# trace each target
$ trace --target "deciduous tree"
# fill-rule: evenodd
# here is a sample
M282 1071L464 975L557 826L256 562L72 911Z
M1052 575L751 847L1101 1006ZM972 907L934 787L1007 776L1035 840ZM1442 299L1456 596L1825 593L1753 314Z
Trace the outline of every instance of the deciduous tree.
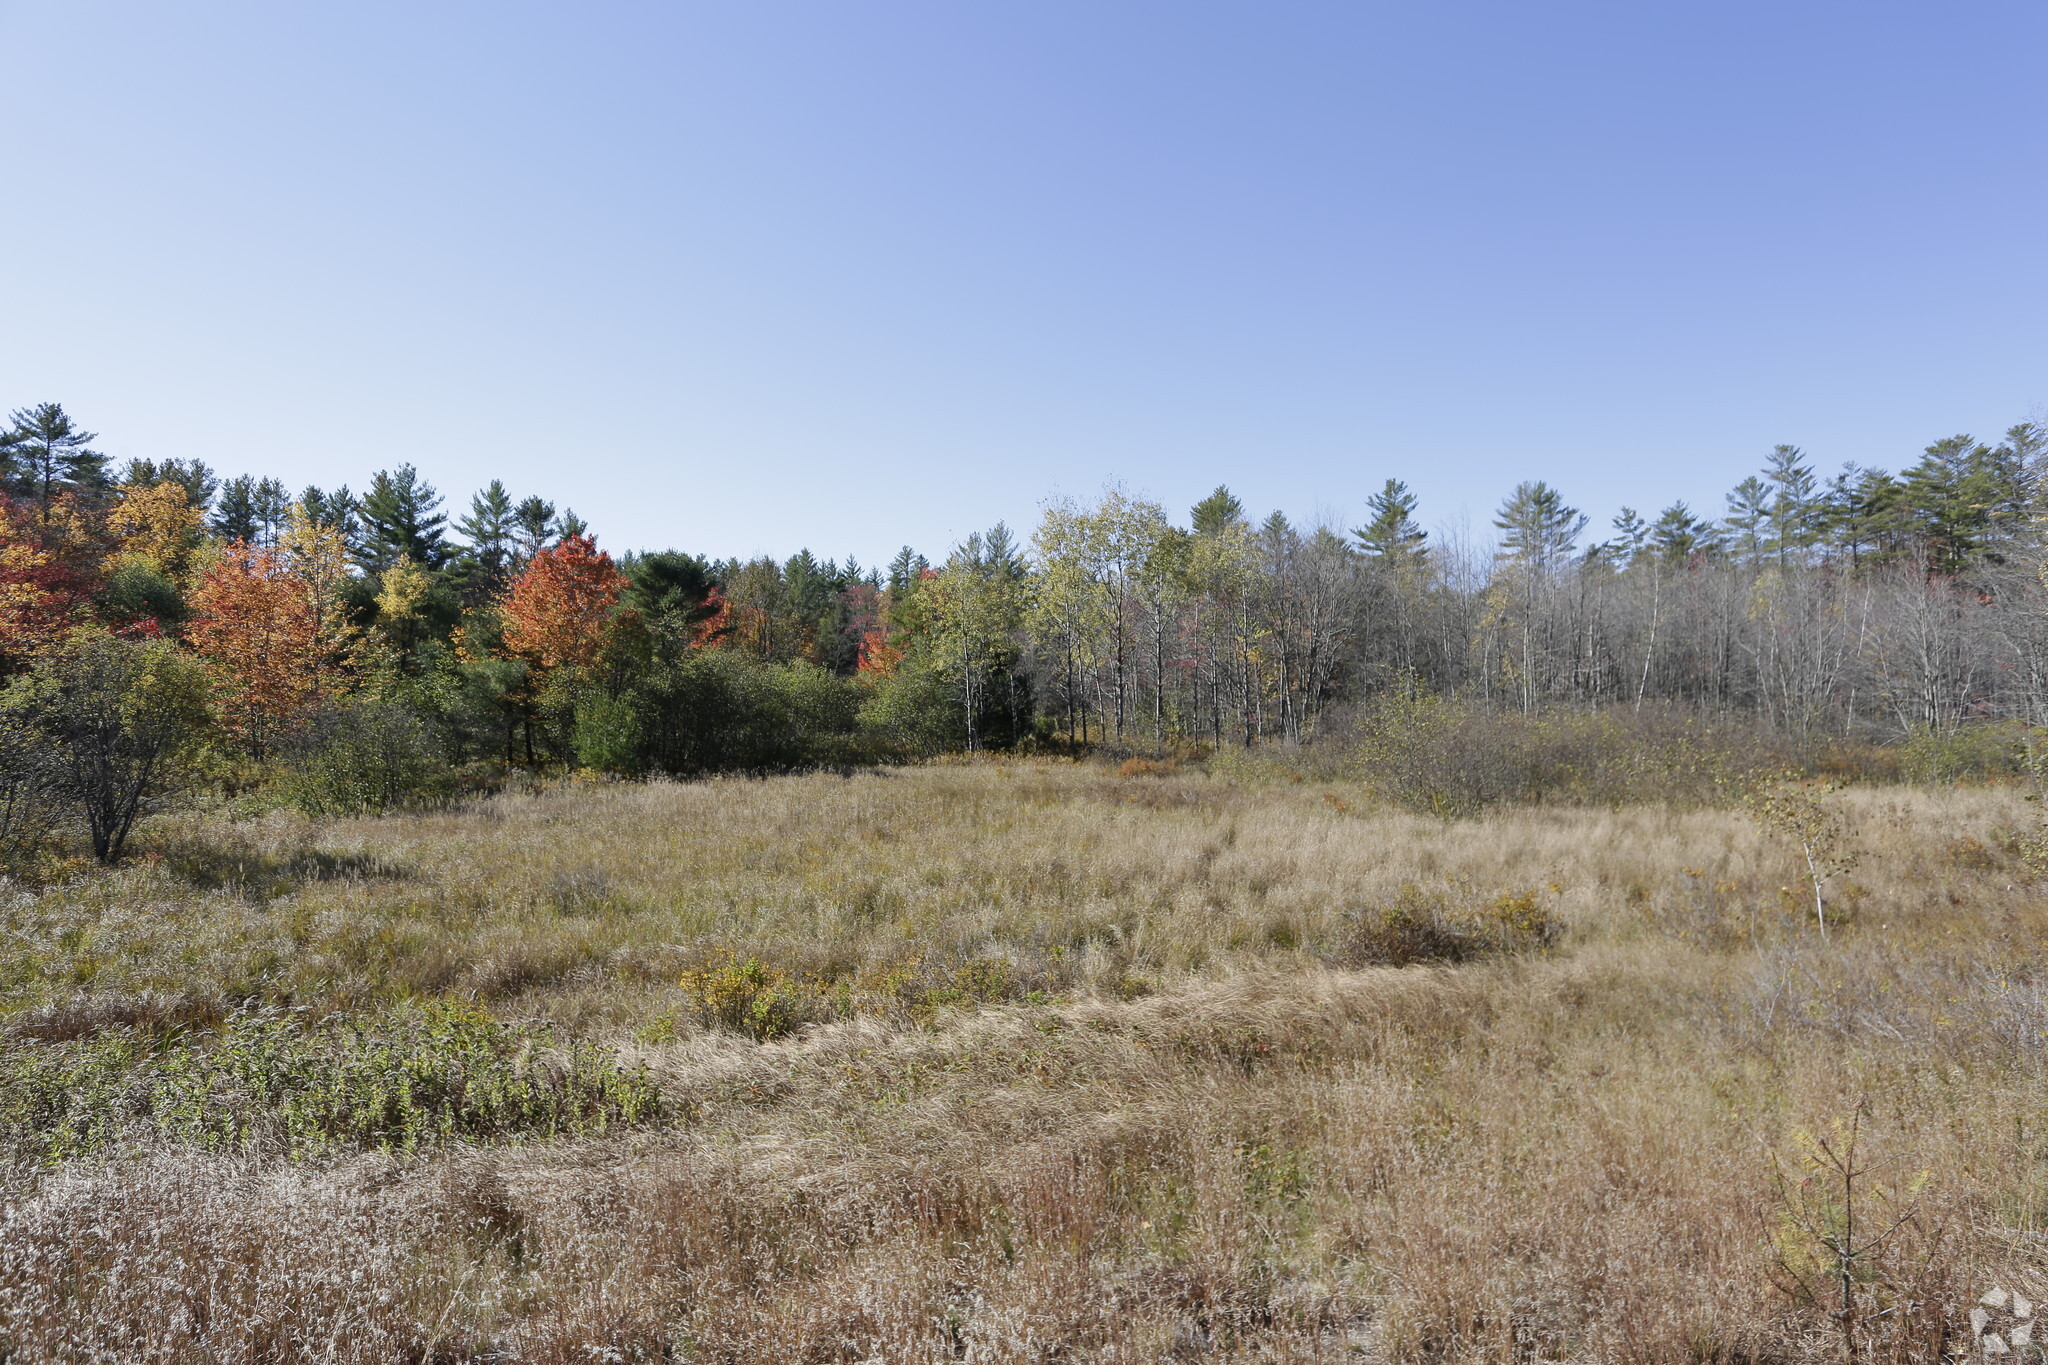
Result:
M589 536L571 536L538 552L511 585L502 603L504 647L541 675L592 668L602 657L613 633L627 581L607 553L598 550Z
M187 629L195 651L207 664L214 681L217 709L224 728L242 740L258 761L303 715L329 684L331 659L326 658L321 623L310 587L277 550L234 541L200 576L191 598L194 615Z

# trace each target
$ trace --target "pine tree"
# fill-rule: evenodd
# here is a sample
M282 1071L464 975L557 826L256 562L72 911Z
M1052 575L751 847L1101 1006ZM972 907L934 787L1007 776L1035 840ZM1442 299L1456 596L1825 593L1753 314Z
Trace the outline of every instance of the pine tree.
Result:
M45 403L11 412L8 451L11 464L19 471L15 480L23 492L42 501L46 514L50 500L61 491L89 494L104 491L111 485L106 472L107 457L88 448L97 435L79 428L58 403Z
M266 477L258 482L254 491L254 508L258 543L273 547L286 526L291 499L287 489L279 480Z
M1681 500L1664 509L1650 529L1650 542L1667 565L1681 566L1689 562L1694 556L1709 552L1717 546L1712 527L1693 514L1686 503Z
M1723 519L1735 538L1738 553L1745 562L1753 566L1761 560L1766 542L1766 529L1770 523L1772 499L1764 479L1752 474L1727 495L1728 515Z
M255 544L259 541L259 517L256 479L245 474L229 480L221 487L210 524L212 533L224 541Z
M1223 485L1219 485L1209 496L1195 505L1191 512L1191 526L1196 534L1210 536L1218 534L1231 525L1242 521L1244 516L1243 504Z
M626 578L625 601L649 630L662 653L672 659L697 641L697 627L714 613L717 607L710 605L717 588L710 565L698 557L678 551L662 551L628 556L619 565Z
M892 594L900 596L913 590L929 567L928 560L906 544L890 562L887 572L887 585Z
M1768 457L1764 478L1773 490L1767 513L1770 532L1766 548L1777 557L1781 569L1786 567L1813 543L1820 509L1815 474L1804 462L1803 452L1795 445L1779 444Z
M219 482L213 471L201 460L168 459L160 462L137 458L129 461L119 481L123 487L143 488L172 482L185 490L188 506L203 512L210 506L218 490Z
M405 556L429 572L440 570L450 555L444 536L446 517L440 513L441 495L408 463L394 471L378 471L362 500L359 515L363 529L359 559L364 568L379 574Z
M1541 573L1567 560L1589 518L1564 503L1561 494L1542 481L1520 483L1501 507L1493 524L1504 532L1501 546L1509 555Z
M1381 491L1367 497L1367 507L1374 515L1367 525L1352 532L1361 549L1384 564L1403 563L1419 559L1426 553L1427 534L1412 516L1419 501L1401 480L1389 478Z
M1595 557L1607 559L1622 567L1632 564L1649 539L1651 527L1633 508L1624 506L1613 520L1614 538L1597 547L1593 553Z
M517 565L529 564L536 555L553 541L559 530L555 518L556 509L552 503L534 494L519 502L514 514L516 537L514 560Z
M467 542L463 562L469 595L481 601L500 592L510 571L515 529L513 501L501 481L494 479L486 488L473 495L468 514L457 523L455 529Z

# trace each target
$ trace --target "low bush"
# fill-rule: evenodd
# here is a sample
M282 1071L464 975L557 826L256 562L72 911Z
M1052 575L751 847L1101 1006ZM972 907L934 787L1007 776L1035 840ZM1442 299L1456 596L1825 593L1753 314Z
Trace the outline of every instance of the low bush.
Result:
M1346 916L1347 929L1323 954L1334 965L1351 967L1463 961L1488 952L1525 950L1540 947L1554 939L1559 928L1532 891L1505 893L1485 900L1450 888L1426 889L1408 882L1386 903L1356 908Z
M21 721L0 712L0 873L22 873L31 870L49 850L67 815L56 762L47 740Z
M113 1027L56 1042L19 1034L0 1056L0 1137L13 1149L59 1160L96 1152L129 1138L157 1138L204 1148L284 1154L298 1160L340 1149L410 1150L442 1141L501 1142L602 1133L652 1123L662 1115L658 1094L644 1074L622 1065L612 1050L586 1042L560 1042L545 1025L504 1024L471 1002L447 1001L378 1018L303 1025L291 1010L251 1011L232 1016L217 1031L157 1032L144 1027Z
M331 704L317 712L290 745L282 788L287 800L310 816L343 816L429 806L448 797L454 782L429 723L402 703L359 697Z
M575 738L579 761L609 771L682 777L725 771L777 772L847 763L859 757L857 714L860 700L857 684L811 664L763 665L726 650L704 650L656 670L621 697L579 700Z
M1618 805L1647 801L1724 806L1739 798L1743 782L1753 773L1784 768L1794 761L1786 740L1752 725L1713 722L1661 708L1527 714L1491 710L1459 699L1388 697L1360 716L1352 739L1340 742L1352 774L1388 802L1447 819L1469 817L1496 805L1543 803Z

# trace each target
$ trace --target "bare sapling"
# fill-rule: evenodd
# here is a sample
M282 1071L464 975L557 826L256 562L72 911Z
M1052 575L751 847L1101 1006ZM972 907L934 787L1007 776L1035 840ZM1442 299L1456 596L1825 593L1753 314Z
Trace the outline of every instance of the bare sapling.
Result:
M1824 1308L1837 1333L1843 1358L1854 1365L1881 1330L1897 1336L1912 1332L1910 1294L1903 1292L1897 1242L1901 1233L1921 1220L1921 1200L1931 1174L1917 1170L1902 1180L1881 1179L1886 1162L1871 1160L1862 1149L1868 1102L1859 1100L1846 1119L1834 1119L1825 1134L1796 1132L1794 1163L1776 1159L1771 1275L1780 1290L1796 1300Z
M1795 843L1802 852L1822 939L1829 939L1824 890L1832 880L1853 870L1861 856L1850 842L1844 818L1835 800L1842 787L1784 775L1758 784L1750 790L1747 805L1762 828Z

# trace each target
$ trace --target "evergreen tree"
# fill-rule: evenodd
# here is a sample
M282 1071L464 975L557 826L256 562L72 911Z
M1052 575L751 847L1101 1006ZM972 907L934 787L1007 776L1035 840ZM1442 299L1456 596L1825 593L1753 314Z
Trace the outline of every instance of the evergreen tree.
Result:
M555 518L556 510L552 503L534 494L522 500L514 511L515 542L514 553L515 563L521 565L529 562L552 542L558 530Z
M1500 508L1493 524L1504 532L1501 546L1506 553L1541 572L1565 562L1589 519L1563 501L1561 494L1542 481L1520 483Z
M887 586L892 593L899 596L912 590L929 566L929 561L906 544L890 562L887 572Z
M309 486L300 494L300 504L310 523L316 526L333 528L338 531L351 559L361 560L362 544L359 501L345 483L329 493L316 486Z
M501 481L494 479L486 488L473 495L468 513L454 527L467 543L462 559L470 595L480 600L495 596L501 591L509 575L514 547L515 526L513 501Z
M1993 508L2004 500L1991 450L1967 435L1955 435L1927 446L1922 459L1903 474L1903 502L1933 566L1949 572L1958 569L1987 546L1993 527Z
M2046 511L2041 505L2048 497L2048 421L2031 420L2014 425L2006 433L2005 448L2019 469L2024 470L2024 487L2030 499L2029 512Z
M1763 555L1771 516L1772 498L1768 487L1762 478L1751 474L1726 496L1728 513L1723 520L1734 538L1737 555L1747 564L1756 565Z
M125 487L151 487L167 483L177 484L186 491L188 505L203 511L210 506L218 490L219 482L213 471L201 460L168 459L160 462L143 459L130 459L119 481Z
M1682 499L1664 509L1650 528L1649 538L1657 553L1667 565L1682 566L1709 547L1711 540L1710 527L1694 514Z
M1775 447L1768 458L1764 478L1772 490L1767 515L1769 530L1767 549L1775 555L1781 568L1786 567L1815 541L1819 509L1817 477L1804 462L1803 452L1796 446L1781 444Z
M695 626L713 613L709 604L716 586L712 565L695 556L674 550L627 556L620 566L627 579L625 601L652 634L659 655L673 663L691 644Z
M1648 540L1652 527L1632 508L1624 506L1612 522L1615 537L1597 548L1595 554L1624 567L1633 562Z
M24 437L14 427L0 428L0 493L16 490L21 487L23 457L21 447Z
M1912 535L1911 514L1907 505L1904 486L1887 471L1872 469L1860 472L1854 482L1849 513L1854 525L1853 535L1881 558L1899 553Z
M1366 553L1385 563L1404 562L1421 558L1426 552L1427 533L1416 522L1413 515L1418 501L1401 480L1389 478L1380 492L1367 498L1367 507L1374 514L1368 525L1351 533Z
M1862 471L1854 462L1845 462L1841 470L1828 481L1817 495L1814 525L1818 540L1834 554L1845 554L1853 565L1859 563L1866 545L1863 527L1856 513L1857 506L1856 487Z
M445 516L440 513L441 495L408 463L394 471L378 471L362 500L359 515L363 531L359 560L365 568L380 574L404 556L428 571L439 570L448 560L449 548L444 538Z
M1220 533L1229 526L1243 520L1244 510L1242 503L1223 485L1219 485L1209 496L1194 506L1191 515L1191 525L1196 534L1213 536Z
M266 546L274 546L285 527L291 499L284 485L274 478L265 478L257 482L253 491L253 509L256 528L256 543Z
M46 503L58 492L98 493L108 488L107 457L89 448L97 434L80 429L58 403L44 403L12 412L7 452L18 489Z
M257 482L252 476L244 474L229 480L221 487L209 528L219 538L232 542L257 543L259 536L259 519Z

